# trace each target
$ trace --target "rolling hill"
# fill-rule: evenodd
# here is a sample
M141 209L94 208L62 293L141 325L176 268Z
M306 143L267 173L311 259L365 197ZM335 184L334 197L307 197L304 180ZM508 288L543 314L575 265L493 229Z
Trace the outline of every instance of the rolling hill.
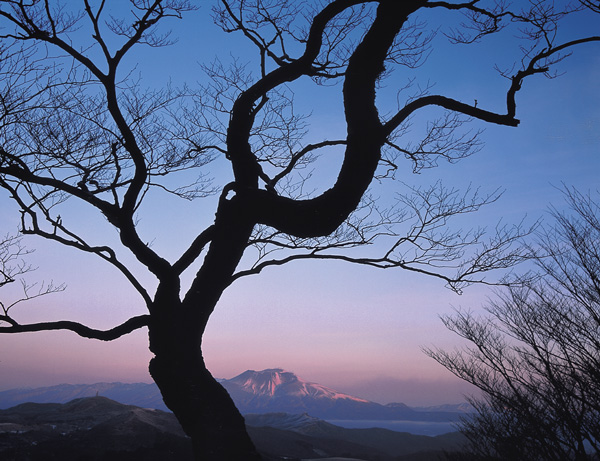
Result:
M0 411L0 459L7 461L75 460L82 459L93 461L116 461L136 459L170 461L192 459L191 446L172 413L121 404L104 397L79 398L64 404L45 404L27 403ZM342 457L368 461L417 460L435 460L444 451L459 451L464 440L458 433L435 437L420 436L380 429L345 429L307 415L279 414L246 415L248 430L257 447L267 460L294 460Z

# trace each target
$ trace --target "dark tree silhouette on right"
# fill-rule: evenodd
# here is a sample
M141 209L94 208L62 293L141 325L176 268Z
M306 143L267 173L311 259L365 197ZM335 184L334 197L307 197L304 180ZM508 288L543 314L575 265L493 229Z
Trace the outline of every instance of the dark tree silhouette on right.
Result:
M453 351L427 350L428 354L457 376L475 385L483 392L483 396L471 399L476 411L474 418L465 419L459 428L469 438L473 460L511 460L520 459L548 461L597 459L600 449L600 201L598 195L583 194L574 189L565 189L569 205L569 212L551 211L556 225L544 229L539 235L538 244L531 250L539 272L537 278L521 287L513 287L502 293L486 307L489 316L479 317L464 311L443 319L446 326L472 344L468 348Z

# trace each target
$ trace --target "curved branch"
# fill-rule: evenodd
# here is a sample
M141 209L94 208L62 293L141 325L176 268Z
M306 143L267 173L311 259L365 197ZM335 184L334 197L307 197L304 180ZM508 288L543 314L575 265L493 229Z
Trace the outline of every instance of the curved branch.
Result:
M63 231L79 240L69 240L60 236L43 231L38 226L32 230L22 229L22 234L35 234L47 239L57 241L63 245L73 247L83 252L95 254L112 265L120 271L142 297L145 303L149 306L152 300L144 286L140 283L132 272L118 259L114 250L107 246L91 246L73 233L66 230L60 223L56 228L60 227Z
M236 175L236 192L257 223L266 225L298 237L311 237L327 235L339 227L356 207L371 183L381 157L381 147L386 142L375 101L375 90L377 82L384 70L384 64L397 34L409 16L419 6L402 2L381 2L378 8L376 16L369 30L356 48L348 63L343 91L348 136L344 159L335 184L321 195L312 199L300 201L288 199L257 189L251 182L249 166L240 171L240 176ZM252 157L246 140L237 139L237 152L246 151L246 161ZM329 6L349 5L353 2L333 2ZM234 171L244 164L234 162ZM232 120L230 130L235 127ZM245 132L241 129L234 134Z
M106 43L102 38L99 25L100 20L100 16L105 5L105 0L101 2L97 9L97 13L94 14L88 0L84 0L85 11L89 18L93 26L94 31L94 35L92 36L100 46L107 62L110 58L110 52Z
M21 210L21 232L24 234L32 234L40 236L46 239L55 241L63 245L73 247L84 252L95 254L111 264L119 270L133 286L143 298L146 305L151 305L151 298L146 290L129 269L118 259L114 250L108 246L91 246L86 241L64 226L59 215L55 220L50 216L47 209L44 209L38 200L38 204L46 220L52 224L54 229L52 233L44 231L40 228L36 212L32 209L33 205L29 207L20 196L15 188L0 180L0 185L10 192L12 197L17 203ZM31 228L25 225L25 215L29 216ZM71 239L57 235L57 230L61 231Z
M459 112L472 117L491 123L502 125L515 127L519 125L520 121L514 117L514 113L500 114L478 108L476 106L463 103L454 99L439 95L427 95L419 98L409 103L405 106L384 125L384 131L387 137L410 116L417 110L424 107L432 105L439 106L452 111Z
M199 234L182 256L173 264L172 268L175 274L179 275L191 265L198 257L207 244L214 238L215 230L215 226L212 225Z
M506 285L509 275L499 282L487 282L484 275L498 269L508 269L529 258L530 252L522 241L536 229L537 223L527 227L523 222L509 227L500 222L492 232L481 229L466 232L461 229L452 230L449 220L453 217L478 211L481 207L498 199L499 191L482 197L477 191L460 194L455 190L448 190L439 184L429 189L413 189L413 195L398 198L398 211L390 210L379 214L381 221L370 223L364 220L349 224L356 230L346 241L337 240L333 243L314 240L287 243L276 239L278 233L262 236L251 243L258 244L259 257L253 267L240 271L233 275L234 280L243 276L257 274L267 267L283 265L295 260L310 259L326 259L343 261L380 268L399 268L432 276L444 280L453 291L460 292L463 287L474 283L494 285ZM378 243L380 254L371 256L355 255L340 253L340 249ZM286 252L278 258L272 258L275 250L288 250L296 254ZM391 228L402 224L409 227L400 233ZM413 213L406 213L411 208Z
M134 24L135 33L131 35L125 43L115 53L113 57L108 61L111 68L109 72L116 71L116 67L128 51L141 40L147 30L157 23L161 18L165 16L165 13L161 4L161 0L156 0L150 5L146 6L146 11Z
M109 330L99 330L91 328L77 322L69 321L44 322L24 325L19 324L9 317L0 315L0 320L11 324L11 326L5 327L0 327L0 334L5 333L14 333L65 330L69 330L84 338L95 339L103 341L111 341L117 339L138 329L149 325L150 321L150 315L146 314L127 319L127 321Z
M21 181L42 186L48 186L61 191L78 198L88 203L101 211L111 223L115 224L116 213L117 209L116 206L83 189L71 185L53 177L38 175L31 171L17 155L10 154L0 147L0 158L9 160L5 163L0 161L0 173L9 175Z
M539 62L547 59L571 47L585 43L595 42L600 41L600 36L593 36L567 42L557 46L552 46L547 49L543 49L540 53L532 57L528 65L525 69L518 71L512 79L511 86L507 93L507 107L508 113L514 116L516 109L515 95L521 88L523 80L528 76L541 73L543 74L548 72L548 63L540 67L535 67ZM561 60L561 57L557 57L553 63Z
M346 145L348 141L342 140L333 140L329 141L327 140L313 144L309 144L298 152L293 154L288 165L281 172L276 175L267 183L267 187L274 191L275 186L280 180L293 171L297 163L305 156L313 151L321 148L342 145Z
M452 111L458 112L483 121L495 124L516 127L520 122L516 117L516 93L521 89L523 81L526 77L537 74L544 74L548 72L548 64L539 66L539 63L550 58L567 49L580 44L600 41L600 36L594 36L571 41L543 50L531 58L528 64L524 69L517 72L511 79L511 85L508 90L506 98L507 114L501 114L485 110L456 100L440 95L429 95L416 99L405 106L384 125L384 131L387 137L408 118L412 113L421 108L432 105L436 105ZM558 57L554 62L555 63L562 58Z
M7 34L6 37L12 37L18 40L38 40L55 45L70 55L76 60L90 70L90 72L100 80L105 77L104 73L100 70L92 60L58 37L55 30L47 31L38 27L33 18L29 16L21 1L21 8L19 8L19 17L6 11L0 11L0 17L3 17L16 26L21 32L21 34ZM51 17L49 16L50 22L52 23Z
M317 260L333 260L346 262L383 269L398 268L443 280L451 290L460 294L465 286L475 284L494 286L504 286L508 284L506 281L493 282L487 281L484 277L473 279L469 278L470 275L484 271L474 271L466 270L457 274L455 277L447 276L436 270L428 270L421 267L416 267L409 264L412 262L395 261L385 257L379 258L358 258L340 254L323 254L309 253L307 254L301 254L291 255L285 258L266 261L250 269L238 272L232 276L232 282L240 278L251 275L256 275L266 268L271 267L280 266L294 261L306 259Z
M280 66L263 77L241 94L235 102L231 112L231 117L227 137L228 153L232 161L236 181L239 186L255 188L260 174L256 159L250 150L248 142L256 113L256 104L272 90L278 86L297 79L304 75L312 75L314 61L320 52L322 44L322 36L328 23L337 15L356 4L363 3L365 0L336 0L326 6L313 20L306 42L305 51L301 57L293 61Z

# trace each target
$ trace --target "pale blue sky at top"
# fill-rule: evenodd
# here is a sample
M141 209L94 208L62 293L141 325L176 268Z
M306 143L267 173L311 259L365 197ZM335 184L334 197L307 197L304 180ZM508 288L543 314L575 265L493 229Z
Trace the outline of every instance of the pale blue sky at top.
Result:
M225 293L210 322L204 341L205 359L216 377L230 378L246 370L279 367L292 371L305 379L381 402L401 401L413 405L462 401L461 393L469 389L420 351L422 346L453 347L461 342L444 328L438 315L450 313L453 305L477 309L491 293L486 287L469 287L461 297L444 288L442 281L396 270L382 270L333 262L303 261L239 280ZM473 128L484 128L485 147L477 154L454 165L443 164L414 176L406 162L398 177L409 184L428 185L440 179L452 187L480 187L483 191L506 190L500 200L477 213L461 220L461 227L494 226L499 220L508 223L546 219L549 204L562 208L561 183L586 191L597 191L600 165L600 45L582 45L556 69L565 74L551 80L538 76L528 79L517 98L518 129L473 123ZM82 339L67 331L0 336L0 388L106 381L149 381L146 331L142 330L108 344ZM97 258L30 237L24 242L36 251L30 261L40 268L32 275L37 279L67 283L67 291L30 302L13 314L24 323L60 319L76 320L97 328L109 328L145 310L142 301L117 272ZM515 42L493 38L472 48L448 46L440 33L428 62L416 72L421 83L435 83L432 92L469 102L477 98L479 106L503 112L507 82L492 69L494 62L508 68L518 53ZM142 60L137 66L145 84L163 86L170 78L174 84L194 84L203 77L198 63L212 60L216 54L225 62L231 54L247 61L258 56L239 36L225 34L208 20L209 2L202 2L200 10L170 24L179 43L164 49L143 49L129 57ZM170 259L174 259L213 216L215 209L202 202L188 203L156 192L140 212L142 234ZM344 130L339 86L315 89L308 81L291 88L295 92L299 111L312 112L310 140L332 139ZM72 216L91 241L103 241L111 230L100 218L74 202L64 216ZM12 232L18 227L19 213L5 195L0 194L0 233ZM380 92L381 107L394 108L395 84L403 87L410 74L399 72ZM569 24L569 38L600 31L600 15ZM388 185L374 193L384 201L389 200L395 189ZM151 284L151 277L140 272L142 280ZM447 20L433 14L431 22ZM415 119L415 133L419 133L419 118ZM225 172L223 162L214 175ZM422 117L436 115L430 109Z

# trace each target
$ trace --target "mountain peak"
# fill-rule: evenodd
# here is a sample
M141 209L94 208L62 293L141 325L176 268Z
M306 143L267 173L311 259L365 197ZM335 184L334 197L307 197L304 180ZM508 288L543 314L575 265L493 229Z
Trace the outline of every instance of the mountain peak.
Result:
M297 377L294 373L286 371L280 368L273 368L260 371L248 370L241 374L223 383L229 391L232 385L238 387L238 389L255 397L283 397L310 398L336 400L341 399L363 402L369 402L366 400L357 398L334 390L318 384L307 382Z
M274 368L260 371L248 370L228 381L234 383L241 387L242 389L255 395L269 396L273 396L281 385L300 382L297 376L280 368Z

